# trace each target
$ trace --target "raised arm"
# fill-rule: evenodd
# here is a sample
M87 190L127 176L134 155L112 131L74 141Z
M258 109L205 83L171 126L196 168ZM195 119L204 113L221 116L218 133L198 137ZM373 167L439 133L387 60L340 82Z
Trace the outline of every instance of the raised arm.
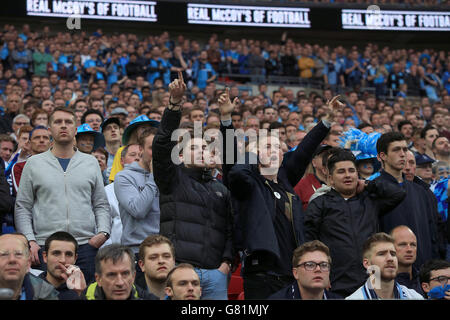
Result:
M339 96L335 96L332 100L327 102L329 110L327 114L305 137L302 142L298 145L294 151L286 153L283 160L282 167L286 170L287 176L292 186L295 186L302 177L307 167L312 159L312 155L316 149L325 138L329 132L334 115L338 111L342 109L344 105L338 101Z
M168 194L174 185L176 177L176 168L174 163L171 158L172 151L178 142L171 140L172 134L176 129L178 129L181 118L181 106L186 86L183 79L182 72L178 72L178 78L169 84L169 93L170 91L169 105L165 110L159 127L153 142L153 168L155 181L161 193Z

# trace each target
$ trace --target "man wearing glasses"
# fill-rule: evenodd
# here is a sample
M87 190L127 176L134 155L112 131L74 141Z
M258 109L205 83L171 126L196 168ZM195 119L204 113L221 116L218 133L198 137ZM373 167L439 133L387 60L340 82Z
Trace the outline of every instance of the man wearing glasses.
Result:
M14 300L58 300L58 293L52 285L33 275L27 272L30 268L31 264L30 252L28 246L28 242L26 238L23 234L8 234L0 236L0 288L7 289L2 292L2 298Z
M342 299L342 297L334 293L325 290L330 287L330 279L329 279L331 264L331 259L329 249L325 244L317 240L309 242L305 243L296 249L293 254L293 267L292 271L296 282L270 296L269 299L286 300L315 300L338 299Z
M426 295L430 299L441 299L450 300L450 262L442 260L431 260L423 265L420 271L419 275L422 288Z

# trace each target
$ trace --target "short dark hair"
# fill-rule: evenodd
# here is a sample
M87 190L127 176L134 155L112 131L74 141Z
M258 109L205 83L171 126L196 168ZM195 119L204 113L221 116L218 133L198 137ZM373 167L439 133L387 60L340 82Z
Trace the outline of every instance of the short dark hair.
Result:
M401 131L402 127L405 125L409 125L413 126L413 124L408 120L403 120L399 122L397 126L399 131Z
M176 266L168 273L166 283L166 287L172 287L172 277L174 272L179 269L191 269L195 272L194 266L188 263L181 263Z
M56 232L51 235L46 239L44 247L44 251L48 253L50 246L52 241L62 241L71 242L74 244L75 248L75 254L77 254L78 248L78 243L76 239L69 233L64 231L60 231Z
M391 143L397 141L406 141L406 140L403 134L399 132L389 132L380 136L378 140L376 145L377 149L377 153L379 154L382 152L386 154Z
M425 264L423 264L420 270L419 275L420 283L429 283L430 281L431 275L431 271L439 270L444 269L450 268L450 262L443 260L434 259L434 260L427 261Z
M157 234L153 234L144 239L142 243L140 244L139 249L139 259L143 261L144 261L145 257L145 251L146 247L151 247L155 245L163 244L165 243L169 245L173 257L175 260L175 249L173 243L166 237L162 235Z
M307 242L303 244L294 250L293 254L292 263L293 267L295 267L301 259L303 255L307 253L316 251L320 251L326 254L328 258L328 261L331 265L331 261L330 250L325 244L318 240L312 240L314 241Z
M421 139L426 137L426 133L430 130L438 130L433 125L429 124L427 124L422 130L420 134Z
M331 155L327 162L327 167L330 175L333 171L335 167L336 163L344 161L350 161L354 164L356 169L356 159L352 152L344 149L342 149L337 152Z
M440 135L433 140L432 145L432 149L435 149L436 145L436 141L440 138L448 138L445 136L440 134Z
M391 242L389 243L395 244L395 242L394 238L387 234L383 232L382 232L371 235L364 243L362 253L363 251L363 258L368 258L367 254L372 248L376 243L387 242Z
M100 111L92 109L88 109L82 116L81 121L82 124L86 123L86 117L91 114L96 114L100 116L101 117L101 121L103 124L104 120L104 117Z
M123 245L117 244L112 244L101 248L97 253L95 259L95 273L100 275L102 274L101 265L102 261L112 260L113 264L114 264L123 259L125 255L129 256L131 263L131 268L132 272L136 272L135 263L135 256L132 250L128 247Z

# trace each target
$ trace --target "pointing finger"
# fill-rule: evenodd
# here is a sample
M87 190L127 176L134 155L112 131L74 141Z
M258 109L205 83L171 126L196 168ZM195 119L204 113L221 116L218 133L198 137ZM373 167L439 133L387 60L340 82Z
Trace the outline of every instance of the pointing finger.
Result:
M178 78L182 84L184 82L183 75L181 71L178 71Z

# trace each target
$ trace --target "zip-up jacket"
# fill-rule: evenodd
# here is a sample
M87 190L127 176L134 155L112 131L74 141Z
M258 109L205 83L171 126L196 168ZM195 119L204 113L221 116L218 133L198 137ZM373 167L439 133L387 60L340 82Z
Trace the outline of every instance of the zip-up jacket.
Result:
M86 244L90 239L99 232L111 233L111 219L109 211L109 206L104 189L101 171L95 157L76 151L71 159L65 173L57 159L49 149L48 151L31 157L27 160L22 175L15 206L15 223L17 230L25 235L29 241L34 240L40 245L44 245L46 239L56 231L65 231L73 235L80 245Z
M225 183L228 183L233 199L233 207L235 211L235 231L234 238L237 249L243 251L246 256L257 255L263 257L260 265L273 264L274 260L278 266L292 265L292 261L280 261L280 249L274 225L274 221L276 213L276 201L274 193L267 181L260 173L256 164L237 164L237 142L234 138L234 151L233 164L227 164L223 165ZM313 153L329 132L329 128L320 121L305 137L302 142L295 150L285 154L277 176L278 185L283 188L289 201L286 205L289 211L292 230L297 246L301 245L305 240L304 235L302 200L295 194L294 187L302 177L312 157ZM223 140L223 159L227 160L227 129L234 129L233 124L221 123L221 129ZM255 154L246 153L247 160ZM292 277L291 273L286 275Z
M44 280L30 273L27 273L24 278L22 288L25 293L25 300L60 300L58 291L50 284Z
M332 266L330 275L331 285L331 290L343 296L348 296L364 283L367 277L366 272L362 264L362 247L367 238L379 231L379 216L398 205L405 198L405 193L403 189L393 183L374 180L369 182L364 191L346 200L334 189L310 202L304 218L307 241L319 240L329 247L332 261Z
M177 262L186 262L203 269L217 269L222 262L232 262L234 257L232 241L232 225L233 217L230 193L224 185L212 177L210 170L206 170L199 168L188 168L183 164L177 165L172 162L171 156L173 148L177 145L171 138L173 131L179 127L182 112L166 109L153 142L153 168L155 180L160 192L160 233L170 239L174 243Z
M115 176L114 187L114 191L118 201L120 216L123 227L121 240L121 244L128 246L136 253L139 251L139 246L146 237L152 234L158 234L160 222L159 193L153 177L153 174L143 169L136 161L125 166L125 169L120 172Z
M347 300L375 300L379 299L375 292L371 287L368 279L365 284L364 284L352 294L345 299ZM394 299L405 300L424 300L423 296L422 296L414 290L408 288L395 282L394 289Z
M103 290L96 281L88 286L84 292L81 296L81 300L107 300ZM129 298L126 300L159 300L159 298L153 294L149 293L138 287L133 284L132 287Z

